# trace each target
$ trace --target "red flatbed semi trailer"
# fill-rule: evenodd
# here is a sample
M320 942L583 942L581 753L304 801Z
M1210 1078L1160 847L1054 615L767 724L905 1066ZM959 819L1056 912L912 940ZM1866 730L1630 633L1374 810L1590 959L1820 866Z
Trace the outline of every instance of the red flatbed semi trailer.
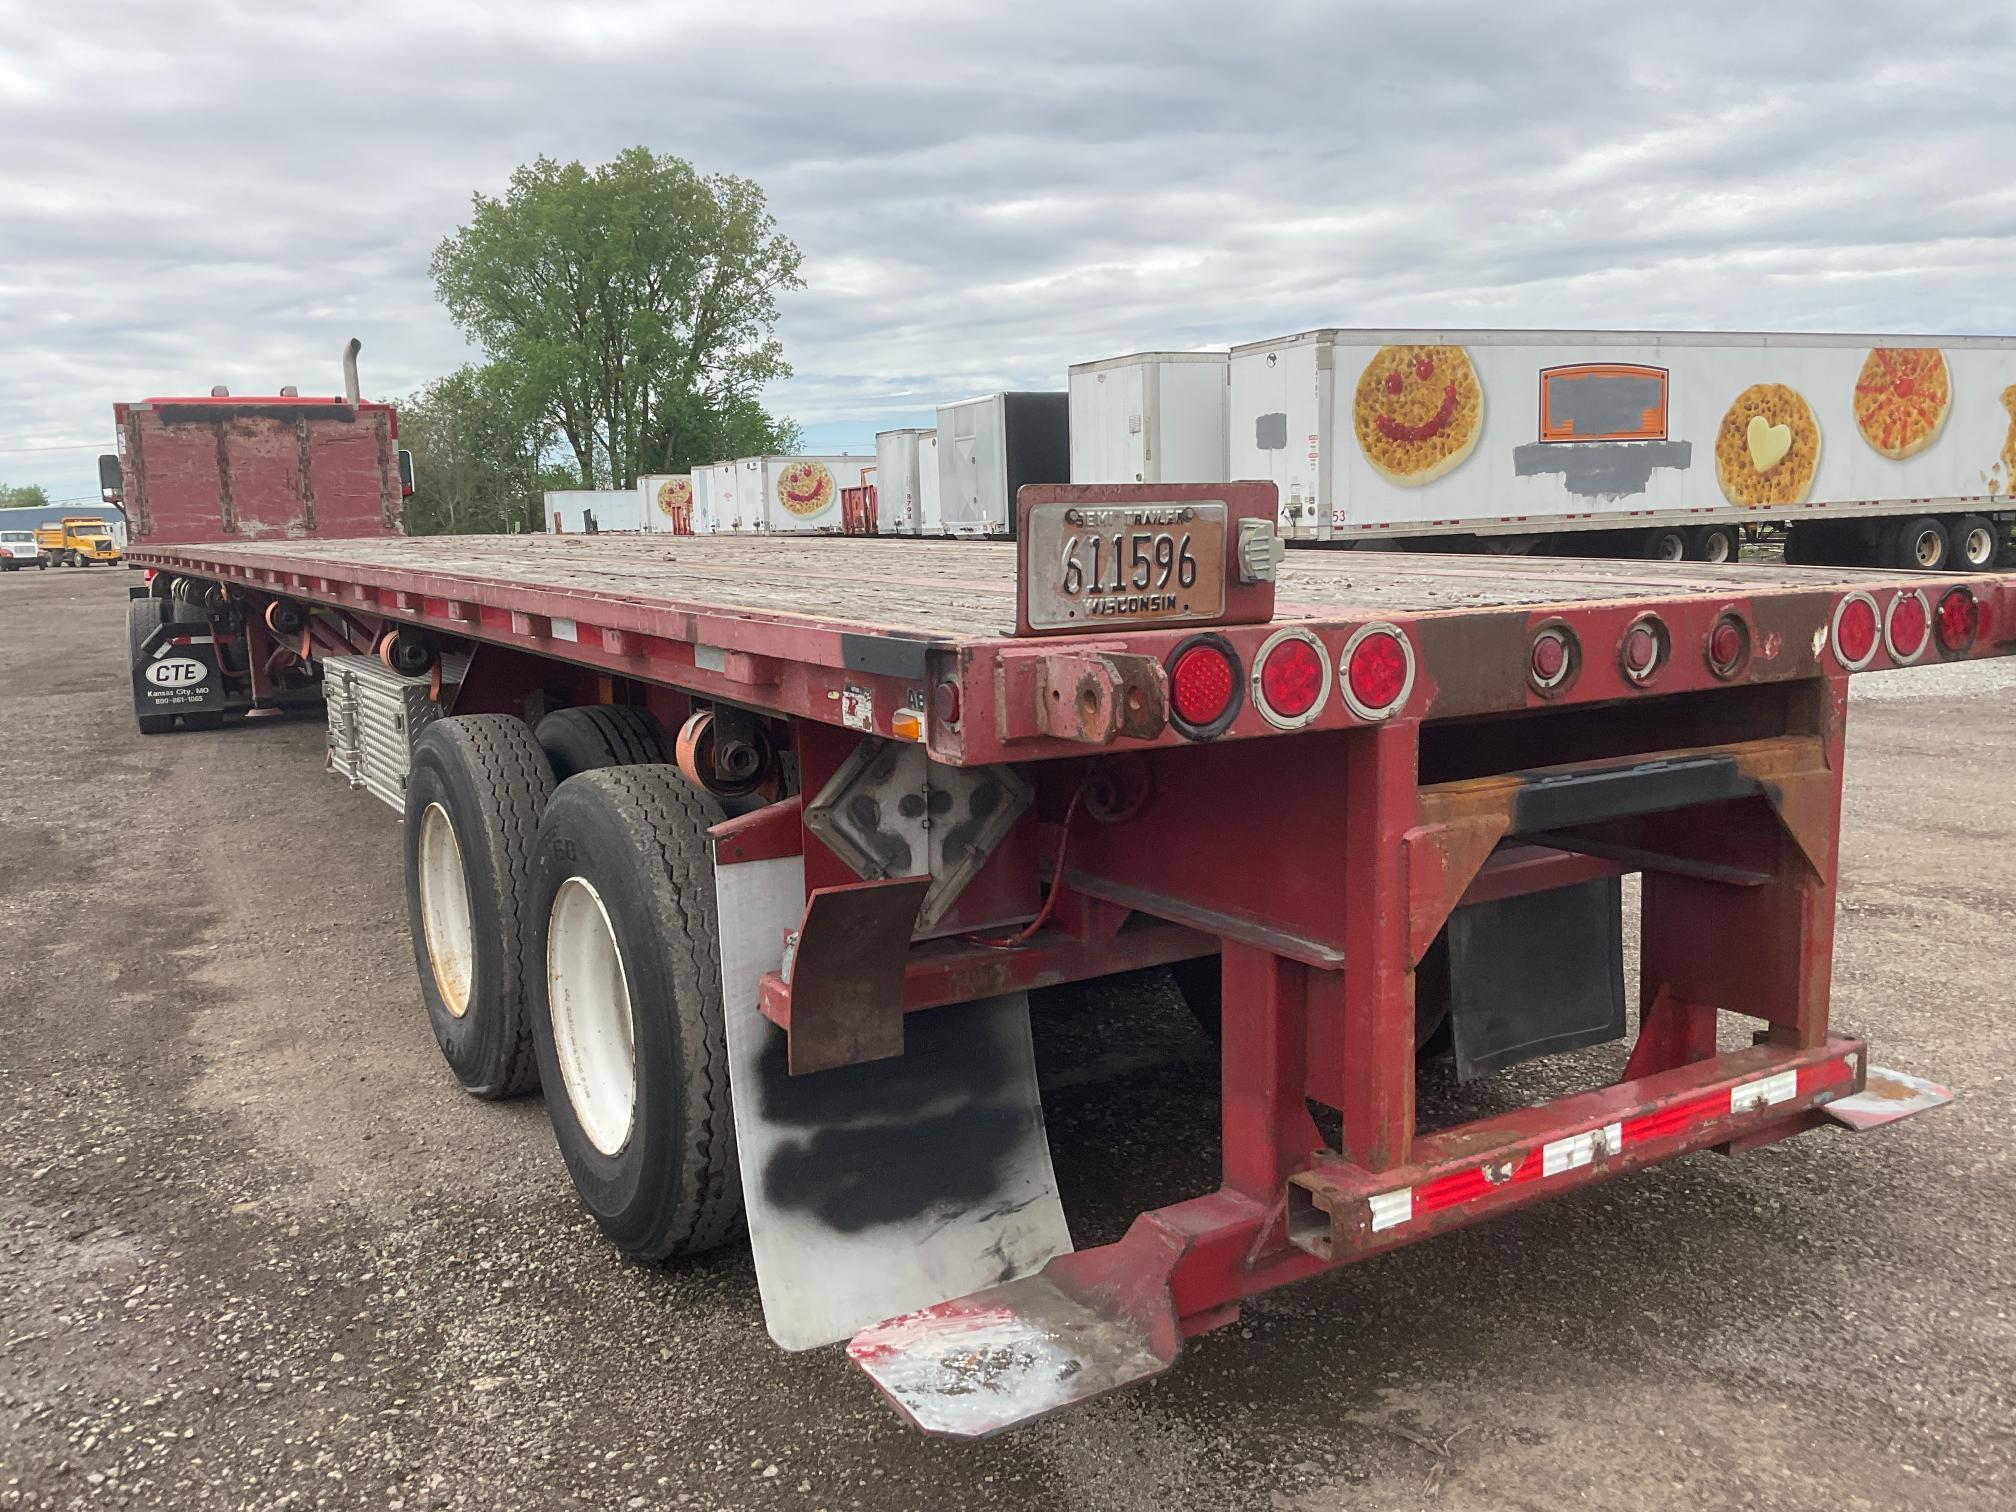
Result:
M1169 1368L1186 1337L1232 1320L1242 1298L1583 1184L1701 1148L1740 1153L1828 1123L1870 1128L1945 1100L1937 1086L1869 1066L1865 1043L1833 1034L1828 1011L1849 674L2016 650L2016 581L2001 576L1389 555L1278 559L1269 484L1025 490L1017 545L830 540L457 538L137 545L155 585L192 584L259 665L281 622L304 659L364 653L419 676L466 652L451 713L416 743L406 796L408 889L423 995L457 1076L486 1096L529 1087L530 1047L581 1199L619 1246L653 1259L722 1241L746 1208L771 1333L791 1348L838 1340L906 1415L931 1432L981 1436ZM1072 1251L1055 1198L1027 1046L1026 990L1161 963L1221 1035L1223 1171L1219 1189L1140 1216L1118 1243ZM1619 877L1643 881L1636 1037L1621 1079L1450 1129L1416 1126L1416 1056L1449 1047L1463 1076L1625 1035ZM1748 1021L1754 1041L1723 1051L1717 1026Z

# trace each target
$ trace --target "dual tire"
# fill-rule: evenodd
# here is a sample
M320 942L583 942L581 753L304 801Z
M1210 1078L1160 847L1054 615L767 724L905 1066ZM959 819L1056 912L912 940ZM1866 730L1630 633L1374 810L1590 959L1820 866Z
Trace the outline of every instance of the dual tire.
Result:
M509 716L481 715L440 720L417 741L407 795L406 860L409 919L429 1022L457 1080L475 1096L505 1097L543 1085L549 1120L582 1203L617 1247L651 1261L711 1248L741 1227L741 1195L728 1088L709 829L722 818L717 806L678 777L662 727L643 711L604 707L559 711L533 729Z

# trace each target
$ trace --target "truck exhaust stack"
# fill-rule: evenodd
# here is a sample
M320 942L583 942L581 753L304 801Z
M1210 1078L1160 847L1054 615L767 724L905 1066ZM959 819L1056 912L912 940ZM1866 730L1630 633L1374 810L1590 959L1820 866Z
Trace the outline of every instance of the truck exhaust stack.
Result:
M361 341L353 336L343 349L342 363L346 401L353 410L361 404L361 393L357 362L361 346Z

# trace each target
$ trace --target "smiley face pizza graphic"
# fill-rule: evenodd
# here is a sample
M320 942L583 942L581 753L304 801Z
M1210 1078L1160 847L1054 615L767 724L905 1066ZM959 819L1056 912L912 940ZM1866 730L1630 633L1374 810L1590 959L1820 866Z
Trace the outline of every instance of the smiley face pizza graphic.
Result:
M1951 406L1950 374L1942 352L1933 348L1872 348L1859 374L1854 395L1854 410L1859 431L1873 449L1894 460L1903 460L1925 449L1939 435Z
M827 467L819 462L801 461L789 465L779 473L776 488L777 503L793 516L805 518L818 514L830 505L835 495L834 479Z
M689 478L677 477L667 480L659 486L656 495L656 507L669 518L676 518L690 509L692 500L692 486Z
M1742 390L1725 413L1717 434L1715 451L1718 479L1727 500L1750 507L1804 502L1811 487L1819 460L1821 433L1810 408L1801 395L1783 384L1759 383Z
M1398 345L1381 347L1360 375L1354 403L1354 425L1359 445L1370 464L1393 483L1421 487L1451 472L1471 455L1482 431L1483 409L1481 386L1465 348L1453 345Z
M2012 494L2016 494L2016 384L2002 390L2000 398L2010 418L2000 459L2002 465L2004 485Z

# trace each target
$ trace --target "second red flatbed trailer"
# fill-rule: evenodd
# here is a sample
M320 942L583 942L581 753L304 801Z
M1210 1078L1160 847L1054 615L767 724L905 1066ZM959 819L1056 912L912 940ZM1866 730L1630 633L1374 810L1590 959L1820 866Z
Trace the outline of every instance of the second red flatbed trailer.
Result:
M1242 1298L1620 1172L1707 1147L1739 1153L1827 1123L1870 1128L1945 1100L1937 1086L1868 1065L1866 1046L1828 1026L1847 683L1851 672L1966 660L2016 649L2016 585L2000 576L1373 555L1279 560L1267 535L1272 489L1224 485L1026 492L1020 545L714 539L444 538L137 546L157 592L208 605L211 633L246 638L244 666L370 653L419 675L468 653L449 717L417 742L406 807L409 894L423 987L437 1034L464 1084L489 1096L528 1087L533 1056L581 1200L620 1246L656 1258L722 1241L746 1207L772 1333L792 1347L851 1336L850 1355L924 1429L979 1436L1169 1368L1187 1337L1233 1319ZM1141 1215L1118 1243L1072 1251L1048 1173L1021 992L1163 963L1222 1036L1222 1176L1219 1189ZM1621 1079L1450 1129L1416 1126L1416 1056L1451 1047L1465 1076L1625 1034L1618 877L1643 880L1635 1041ZM1106 595L1093 539L1125 566ZM529 731L566 708L559 745Z

